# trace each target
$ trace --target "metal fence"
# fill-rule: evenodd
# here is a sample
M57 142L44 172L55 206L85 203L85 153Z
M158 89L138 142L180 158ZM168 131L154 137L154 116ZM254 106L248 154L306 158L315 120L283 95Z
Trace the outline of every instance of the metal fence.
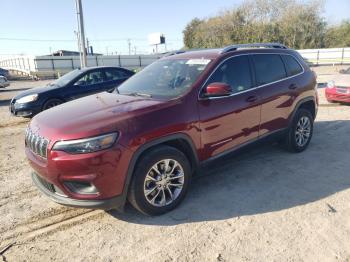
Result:
M80 63L79 56L18 56L14 57L0 58L0 67L4 67L5 69L16 70L31 75L35 75L42 76L49 75L54 77L80 67ZM131 69L142 68L150 64L160 58L162 55L114 55L106 56L88 56L87 61L88 66L116 66L125 67ZM350 64L350 50L349 46L344 48L316 49L311 49L297 50L308 63L312 65L337 65Z
M314 65L337 65L350 64L350 48L330 48L326 49L310 49L298 50L298 51L301 55L309 64Z

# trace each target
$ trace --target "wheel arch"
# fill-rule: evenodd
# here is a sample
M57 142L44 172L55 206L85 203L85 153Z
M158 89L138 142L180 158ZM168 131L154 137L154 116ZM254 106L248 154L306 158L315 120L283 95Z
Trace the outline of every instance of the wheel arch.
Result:
M56 99L62 101L62 103L65 103L66 101L65 99L59 96L53 96L51 97L45 98L42 103L41 109L44 110L44 107L46 103L50 100Z
M302 99L299 101L297 103L289 119L289 124L290 126L292 122L297 111L302 108L309 110L313 116L314 120L316 117L317 111L316 102L315 98L311 96Z
M192 140L188 135L181 133L177 133L179 134L174 134L164 137L159 138L151 141L139 147L134 153L128 167L127 174L124 185L123 194L125 201L126 201L127 196L129 188L136 165L139 159L150 150L158 146L163 145L171 146L177 149L187 156L191 165L192 173L199 165L199 161L196 149Z

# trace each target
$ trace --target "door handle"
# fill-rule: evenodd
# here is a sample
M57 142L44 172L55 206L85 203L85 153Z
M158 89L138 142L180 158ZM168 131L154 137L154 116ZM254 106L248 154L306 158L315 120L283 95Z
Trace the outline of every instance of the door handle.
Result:
M256 96L252 95L254 96L250 96L245 100L248 102L254 102L258 99L257 96Z
M289 89L293 90L297 88L297 85L295 84L291 84L289 87Z

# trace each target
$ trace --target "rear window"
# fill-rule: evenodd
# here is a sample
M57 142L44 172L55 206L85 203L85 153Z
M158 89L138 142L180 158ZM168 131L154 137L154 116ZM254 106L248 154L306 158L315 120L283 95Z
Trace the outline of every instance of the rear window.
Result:
M285 63L288 76L291 76L296 75L302 72L303 70L301 66L296 60L295 58L289 55L283 55L282 57Z
M260 85L267 84L272 82L277 81L286 77L286 73L283 62L279 54L260 54L258 55L253 55L254 65L255 66L256 78L257 84Z

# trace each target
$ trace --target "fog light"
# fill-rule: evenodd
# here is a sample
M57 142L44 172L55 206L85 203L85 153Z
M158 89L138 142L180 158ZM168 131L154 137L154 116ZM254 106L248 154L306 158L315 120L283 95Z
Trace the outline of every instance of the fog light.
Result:
M97 189L93 184L88 182L74 181L67 181L63 183L71 192L79 194L96 194L98 193Z

